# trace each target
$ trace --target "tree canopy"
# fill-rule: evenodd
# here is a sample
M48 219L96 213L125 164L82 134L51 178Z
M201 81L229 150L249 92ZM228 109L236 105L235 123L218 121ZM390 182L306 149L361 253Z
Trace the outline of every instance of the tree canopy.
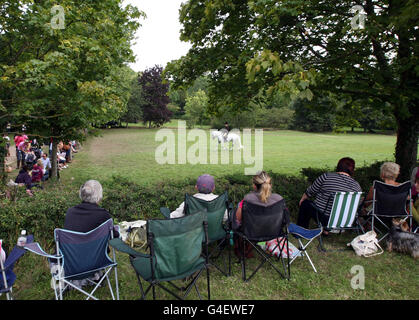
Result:
M143 100L142 109L142 119L144 124L149 123L149 128L151 125L160 126L169 121L173 113L167 108L169 101L168 91L169 89L169 84L163 82L162 75L164 69L160 66L157 65L144 71L138 78L138 82L142 89L142 96Z
M3 131L6 123L10 122L15 125L25 124L29 134L41 137L52 137L54 141L72 139L83 139L82 130L90 127L91 123L103 122L115 119L125 110L129 94L129 86L126 63L134 61L134 56L130 46L136 30L139 26L138 18L143 14L132 6L122 7L122 0L87 1L65 0L60 1L60 11L52 10L57 2L49 0L7 0L0 3L0 124Z
M191 42L192 47L186 56L169 64L166 71L166 77L179 87L185 86L201 75L208 74L210 104L214 113L224 105L236 112L250 107L250 102L264 96L270 96L278 92L291 99L311 99L315 96L325 96L332 94L342 100L347 100L347 107L365 101L371 107L384 112L392 111L397 123L397 142L395 150L396 162L402 166L401 179L408 179L411 170L416 163L419 110L418 106L419 94L417 87L419 70L418 63L418 16L419 2L412 0L393 1L367 0L362 1L336 0L300 0L288 1L266 0L190 0L182 5L180 19L183 26L180 39ZM365 17L365 25L359 24Z

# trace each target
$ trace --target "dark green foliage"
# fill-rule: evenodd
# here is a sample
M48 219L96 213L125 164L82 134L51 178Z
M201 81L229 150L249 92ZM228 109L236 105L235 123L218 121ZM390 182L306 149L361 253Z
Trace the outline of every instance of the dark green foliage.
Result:
M79 203L78 188L74 185L61 186L57 185L44 190L38 190L33 197L29 198L21 187L14 202L3 198L0 203L0 239L5 239L7 243L15 243L19 233L22 228L35 235L35 239L43 244L52 245L54 228L63 226L65 214L68 208ZM104 198L100 205L111 213L115 223L140 219L145 220L152 218L162 218L159 207L167 207L171 210L175 210L184 200L185 193L195 194L195 179L186 179L178 181L161 181L154 185L142 186L121 176L114 176L110 179L103 182ZM269 172L272 179L273 191L283 196L291 213L291 221L296 221L298 210L298 203L306 188L319 176L325 172L335 171L335 168L302 168L302 176L288 176ZM230 199L236 207L246 194L252 191L252 177L239 174L233 174L216 178L215 194L221 194L227 189ZM383 162L377 162L369 166L360 167L355 170L355 178L360 184L363 191L367 192L375 179L379 179L380 166Z
M295 112L292 127L293 129L311 132L321 132L332 131L335 125L335 109L330 100L326 98L321 98L317 97L311 102L300 100L296 101L293 105Z

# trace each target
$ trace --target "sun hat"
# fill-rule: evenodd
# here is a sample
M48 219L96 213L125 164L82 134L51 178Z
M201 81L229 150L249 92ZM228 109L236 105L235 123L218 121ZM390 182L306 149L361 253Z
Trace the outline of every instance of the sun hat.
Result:
M204 193L207 194L212 192L214 188L215 184L214 178L210 175L209 174L205 174L198 177L196 185L200 193Z

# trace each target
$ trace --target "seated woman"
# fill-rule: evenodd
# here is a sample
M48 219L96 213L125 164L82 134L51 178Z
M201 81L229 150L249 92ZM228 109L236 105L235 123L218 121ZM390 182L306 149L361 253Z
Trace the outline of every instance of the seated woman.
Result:
M42 161L40 158L33 167L32 170L32 183L40 183L42 180L43 182L43 166Z
M386 162L381 165L380 170L380 178L384 183L396 186L400 185L400 183L396 182L396 180L400 172L400 166L397 164L393 162ZM371 186L369 192L364 201L362 213L367 214L370 209L370 207L372 203L374 190L373 186Z
M101 184L95 180L89 180L80 187L79 196L82 202L82 203L68 209L65 216L64 225L64 229L80 232L88 232L99 226L112 217L109 212L98 205L103 198L103 190ZM115 229L114 233L114 237L119 237L119 233Z
M284 199L281 195L272 192L272 187L271 178L265 171L261 171L252 177L252 183L253 191L247 194L239 204L233 218L235 220L233 223L234 228L240 228L242 220L242 210L244 201L254 204L266 207L270 206ZM235 247L234 249L236 256L240 256L241 248L240 249L241 241L235 241ZM246 257L250 259L253 255L251 246L248 246L245 250ZM287 218L289 221L289 217L287 214Z
M28 168L26 165L23 165L18 175L15 180L15 183L20 184L18 185L25 186L26 188L26 192L31 196L32 196L32 192L31 190L33 186L31 176L29 175Z
M353 176L355 168L355 161L350 158L346 157L339 160L337 167L336 172L332 172L324 173L315 180L312 185L308 187L299 202L299 211L297 221L297 225L307 229L309 228L310 219L317 220L317 213L321 224L326 227L327 225L333 202L330 198L333 197L336 192L362 192L361 188L358 182L354 180ZM323 230L324 234L327 235L329 231ZM314 201L310 200L311 197L315 197Z
M240 226L242 219L242 211L243 201L249 202L266 207L271 205L283 199L283 197L278 194L272 193L272 189L271 178L265 171L261 171L253 176L252 183L253 191L245 196L244 198L239 204L235 214L236 224Z
M218 197L218 195L212 193L215 189L215 181L212 176L208 174L203 175L199 176L196 183L195 188L199 192L192 195L195 197L207 201L211 201ZM177 209L170 213L170 218L176 218L184 216L184 202L182 202ZM225 222L228 218L228 210L226 210L224 217Z

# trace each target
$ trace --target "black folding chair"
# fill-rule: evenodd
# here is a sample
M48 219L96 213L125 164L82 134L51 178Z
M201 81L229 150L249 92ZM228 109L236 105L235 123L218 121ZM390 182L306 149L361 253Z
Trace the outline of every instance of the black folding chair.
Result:
M368 215L371 220L371 228L376 231L384 235L379 239L379 242L383 240L388 234L391 224L391 218L401 218L405 220L410 218L410 226L412 226L412 215L408 213L412 211L411 188L411 181L406 181L398 186L390 185L377 180L374 180L373 187L374 192L373 195L372 208ZM408 205L409 211L405 210ZM377 225L382 227L378 229ZM381 233L380 229L383 229Z
M281 200L269 206L265 206L257 205L243 200L242 213L242 224L234 233L238 235L241 242L242 251L240 255L240 259L242 267L242 276L244 281L248 282L267 261L282 278L290 279L290 268L288 246L288 233L287 229L289 222L289 213L286 207L284 198ZM246 279L246 258L245 249L248 242L262 260L250 276ZM277 244L279 251L279 255L272 255L264 251L257 243L271 240L276 239ZM283 271L279 270L274 262L282 262ZM287 262L285 262L282 253L286 251L287 255ZM273 252L278 248L273 248Z

